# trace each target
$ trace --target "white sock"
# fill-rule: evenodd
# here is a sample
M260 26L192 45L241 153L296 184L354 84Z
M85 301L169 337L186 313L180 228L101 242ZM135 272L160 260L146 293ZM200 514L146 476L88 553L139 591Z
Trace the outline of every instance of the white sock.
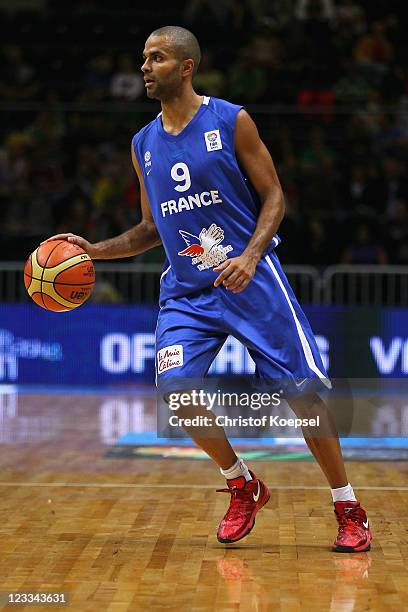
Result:
M353 488L349 482L346 486L338 488L332 489L331 490L333 501L334 502L357 501L354 493Z
M246 465L243 460L238 458L236 462L229 468L225 470L221 468L220 469L221 474L228 480L237 478L244 475L245 480L248 481L253 480Z

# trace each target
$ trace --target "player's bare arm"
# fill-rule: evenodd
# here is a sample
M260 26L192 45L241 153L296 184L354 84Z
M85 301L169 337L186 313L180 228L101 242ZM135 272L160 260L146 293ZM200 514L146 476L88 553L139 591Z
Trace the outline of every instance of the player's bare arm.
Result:
M242 109L238 114L235 129L235 148L237 156L242 168L254 187L260 199L261 208L257 223L256 228L246 248L240 256L231 258L214 268L214 272L221 272L213 284L217 286L223 283L225 287L235 293L242 291L249 283L255 272L257 264L267 246L278 229L284 215L284 203L282 191L272 159L266 147L260 138L256 125L247 112Z
M131 146L131 152L133 165L138 177L140 185L142 215L142 219L140 223L123 233L110 239L95 243L91 243L82 237L69 233L63 233L55 235L46 240L50 240L63 239L78 245L85 250L92 259L114 259L134 256L161 244L161 240L153 219L147 197L141 172L133 150L133 146Z

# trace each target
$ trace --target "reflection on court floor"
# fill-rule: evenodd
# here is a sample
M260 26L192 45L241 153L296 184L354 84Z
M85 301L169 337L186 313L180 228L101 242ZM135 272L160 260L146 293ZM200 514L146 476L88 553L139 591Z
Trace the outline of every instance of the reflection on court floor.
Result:
M107 456L120 458L155 457L166 457L196 459L208 459L188 438L166 438L156 433L157 403L154 389L148 387L113 389L77 388L58 388L46 389L0 385L0 443L7 444L26 442L51 442L67 440L70 445L81 435L96 434L92 442L108 446ZM353 425L358 432L358 422L366 422L364 430L370 436L354 435L341 438L344 455L347 459L364 460L408 460L408 403L400 396L391 401L373 403L371 399L357 408L353 417ZM228 430L229 437L245 458L255 460L310 460L311 456L302 438L294 437L290 430L287 435L276 437L234 437L234 430ZM290 408L286 405L284 416L291 416ZM359 417L359 411L364 414L364 418ZM74 436L73 427L77 430Z

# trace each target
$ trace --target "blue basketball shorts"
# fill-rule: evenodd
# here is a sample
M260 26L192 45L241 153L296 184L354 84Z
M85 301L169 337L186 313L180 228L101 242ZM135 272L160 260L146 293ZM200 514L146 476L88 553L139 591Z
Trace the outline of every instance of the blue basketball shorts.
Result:
M233 336L246 346L256 365L255 378L262 384L279 381L295 381L298 389L299 382L313 379L320 390L331 387L311 327L296 298L282 269L277 256L274 251L261 259L252 279L243 292L234 294L222 286L216 287L211 286L199 292L175 299L171 298L165 301L159 313L156 332L156 383L160 390L176 390L182 379L201 379L205 377L214 359L229 335Z

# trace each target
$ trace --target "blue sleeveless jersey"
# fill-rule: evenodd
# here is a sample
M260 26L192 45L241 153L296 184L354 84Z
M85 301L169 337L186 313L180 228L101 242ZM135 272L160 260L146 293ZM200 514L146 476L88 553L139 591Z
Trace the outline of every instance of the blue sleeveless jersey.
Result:
M142 172L146 191L152 214L166 253L166 259L161 280L161 303L168 299L187 295L212 285L218 274L213 272L213 268L227 259L242 254L255 230L260 207L256 193L242 172L237 160L234 147L234 129L237 115L241 107L219 99L205 97L201 106L188 125L177 135L168 134L163 128L160 115L136 134L133 139L134 151ZM280 241L276 234L264 253L269 254Z

